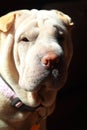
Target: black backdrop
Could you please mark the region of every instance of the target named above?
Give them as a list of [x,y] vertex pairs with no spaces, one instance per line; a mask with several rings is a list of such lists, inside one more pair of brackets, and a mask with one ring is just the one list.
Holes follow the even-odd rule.
[[48,119],[48,124],[47,122],[48,130],[64,130],[68,129],[73,130],[87,130],[87,82],[86,84],[87,80],[87,1],[85,0],[41,0],[16,0],[0,0],[0,15],[4,15],[4,14],[14,10],[21,9],[26,9],[24,8],[30,9],[34,8],[41,9],[54,9],[52,8],[58,9],[70,15],[75,23],[75,27],[73,29],[72,35],[74,50],[73,58],[71,64],[69,73],[68,80],[64,87],[58,94],[56,104],[56,108],[54,112]]

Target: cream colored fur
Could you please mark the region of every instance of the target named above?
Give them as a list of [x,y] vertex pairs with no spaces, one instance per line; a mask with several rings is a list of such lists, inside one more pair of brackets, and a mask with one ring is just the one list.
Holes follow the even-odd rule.
[[[70,35],[73,24],[70,17],[59,11],[55,10],[48,11],[46,10],[39,10],[41,11],[35,10],[20,10],[18,11],[14,11],[5,15],[1,17],[0,18],[0,73],[4,78],[12,87],[16,93],[19,98],[27,105],[34,107],[40,104],[44,105],[43,106],[48,108],[48,115],[49,115],[53,112],[55,105],[56,96],[59,89],[62,88],[65,82],[66,81],[68,68],[70,63],[73,51],[72,46]],[[8,99],[1,94],[0,95],[0,130],[30,130],[31,128],[39,119],[37,112],[23,112],[19,111],[11,106],[10,103],[9,99]],[[38,62],[39,62],[38,57],[45,55],[48,51],[52,52],[51,51],[55,53],[60,56],[64,55],[65,60],[66,64],[66,73],[63,80],[59,82],[59,86],[55,89],[51,88],[53,86],[50,81],[45,82],[46,88],[40,88],[40,92],[39,90],[41,97],[45,100],[41,100],[39,96],[38,95],[38,91],[33,81],[37,81],[36,78],[44,75],[44,72],[46,72]],[[62,47],[59,43],[58,44],[56,37],[55,39],[57,33],[63,33],[65,40]],[[45,130],[46,128],[45,119],[38,123],[40,123],[40,128],[41,130]],[[42,116],[45,110],[46,109],[41,109],[39,110],[38,111]],[[26,36],[29,41],[26,44],[23,40]]]

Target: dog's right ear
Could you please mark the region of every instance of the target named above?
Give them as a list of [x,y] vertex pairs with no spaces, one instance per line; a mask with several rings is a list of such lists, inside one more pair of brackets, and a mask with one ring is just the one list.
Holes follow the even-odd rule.
[[1,17],[0,18],[0,31],[4,32],[8,32],[12,26],[14,22],[16,14],[12,13],[9,13]]
[[70,30],[73,28],[74,24],[72,21],[72,19],[67,15],[60,11],[56,10],[56,13],[58,16],[63,22],[69,31]]

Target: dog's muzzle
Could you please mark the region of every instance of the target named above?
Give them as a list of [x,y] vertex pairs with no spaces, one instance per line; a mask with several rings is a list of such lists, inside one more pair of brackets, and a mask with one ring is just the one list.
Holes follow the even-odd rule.
[[58,84],[62,78],[63,75],[65,70],[65,64],[64,66],[65,60],[64,62],[63,56],[59,56],[59,55],[53,52],[49,52],[49,53],[40,56],[36,55],[34,59],[36,60],[31,61],[34,63],[29,64],[31,65],[24,69],[26,70],[24,72],[22,77],[21,75],[19,81],[19,86],[27,91],[37,91],[41,89],[41,86],[48,86],[45,84],[49,84],[50,82],[50,86],[54,86],[52,87],[57,88],[58,86]]

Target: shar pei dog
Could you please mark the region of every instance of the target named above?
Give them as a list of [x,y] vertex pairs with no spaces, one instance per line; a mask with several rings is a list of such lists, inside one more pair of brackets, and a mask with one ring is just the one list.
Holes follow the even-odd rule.
[[71,38],[71,31],[73,24],[69,16],[59,11],[55,10],[41,10],[34,9],[30,10],[20,10],[11,12],[1,17],[0,18],[0,130],[46,130],[46,118],[54,111],[55,105],[56,96],[59,90],[63,87],[68,75],[68,70],[72,55],[73,52]]

